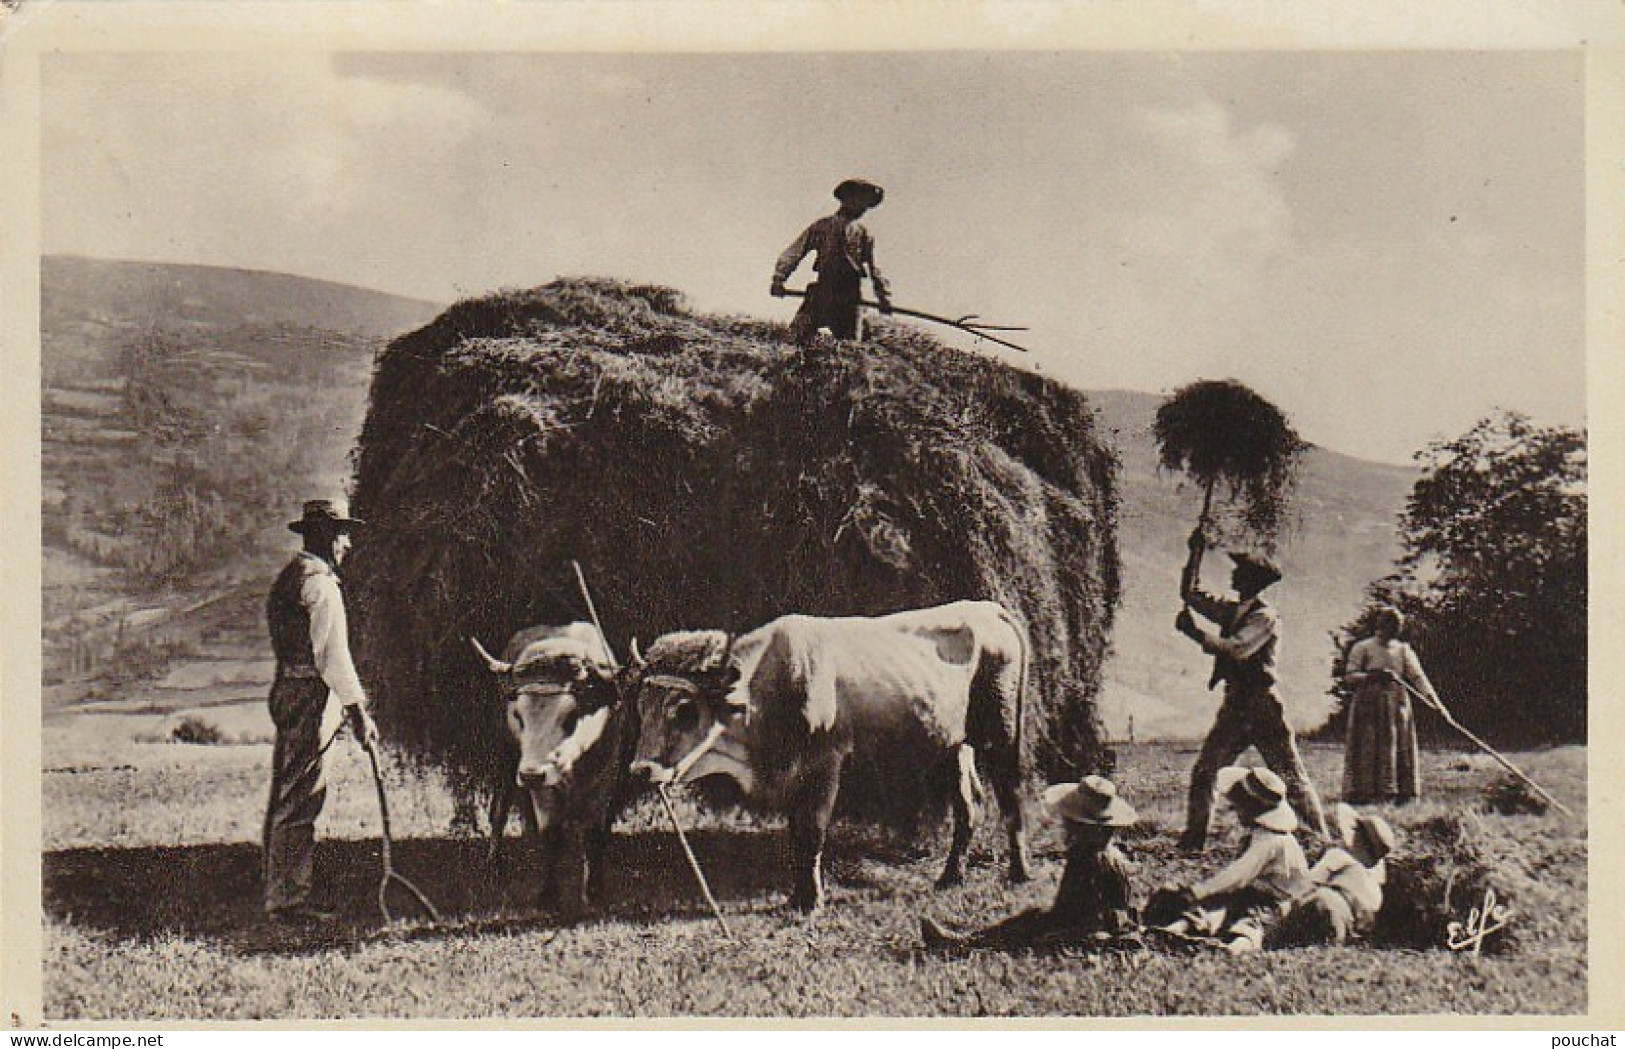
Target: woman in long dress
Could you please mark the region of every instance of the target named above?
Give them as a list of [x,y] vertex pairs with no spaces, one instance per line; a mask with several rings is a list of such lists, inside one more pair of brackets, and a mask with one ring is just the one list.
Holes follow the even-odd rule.
[[1407,684],[1437,709],[1443,708],[1412,647],[1398,638],[1405,620],[1397,609],[1383,608],[1376,614],[1374,635],[1357,642],[1349,651],[1343,681],[1353,690],[1349,711],[1342,797],[1348,803],[1407,802],[1420,796],[1417,741],[1411,696]]

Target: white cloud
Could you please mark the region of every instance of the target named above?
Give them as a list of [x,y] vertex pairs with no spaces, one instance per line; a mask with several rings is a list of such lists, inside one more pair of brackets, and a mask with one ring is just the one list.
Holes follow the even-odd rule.
[[1250,276],[1274,257],[1291,248],[1291,212],[1275,175],[1294,149],[1294,137],[1284,129],[1262,125],[1243,132],[1235,128],[1226,109],[1206,97],[1183,109],[1141,110],[1135,125],[1150,142],[1149,162],[1159,169],[1144,181],[1157,187],[1157,196],[1123,218],[1118,236],[1124,247],[1213,292],[1237,294],[1250,289]]

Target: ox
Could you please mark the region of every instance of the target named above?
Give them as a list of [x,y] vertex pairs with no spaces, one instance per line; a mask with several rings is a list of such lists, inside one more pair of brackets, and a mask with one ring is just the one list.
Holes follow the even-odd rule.
[[1023,779],[1021,733],[1028,646],[1024,628],[997,603],[964,601],[875,618],[784,616],[731,642],[720,630],[667,634],[653,642],[646,659],[633,651],[640,731],[633,776],[661,786],[721,774],[734,778],[756,806],[784,812],[788,818],[793,873],[792,906],[811,911],[823,904],[821,857],[844,766],[849,758],[927,776],[952,775],[953,840],[939,887],[962,881],[967,848],[980,815],[982,792],[976,769],[976,751],[982,752],[1008,831],[1011,881],[1029,878],[1021,800]]
[[523,789],[522,812],[542,848],[544,871],[540,899],[556,902],[565,913],[577,913],[601,894],[603,874],[602,856],[614,820],[628,792],[627,770],[637,725],[624,704],[619,704],[615,671],[607,648],[593,625],[578,622],[563,627],[539,626],[521,631],[510,640],[500,660],[490,655],[476,639],[469,640],[496,678],[503,697],[505,722],[516,749],[513,773],[497,785],[491,817],[493,859],[499,850],[515,788]]

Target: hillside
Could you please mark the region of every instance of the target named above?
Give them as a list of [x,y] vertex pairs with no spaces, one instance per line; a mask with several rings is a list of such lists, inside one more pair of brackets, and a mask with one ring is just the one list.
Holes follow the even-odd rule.
[[265,573],[287,550],[290,540],[280,523],[307,492],[341,490],[349,475],[347,458],[362,417],[373,355],[385,337],[432,317],[437,307],[361,289],[277,274],[49,256],[42,260],[42,445],[44,616],[48,683],[80,684],[109,670],[125,677],[199,645],[203,639],[251,654],[258,646],[257,600],[233,592],[241,585],[258,592]]
[[[1197,519],[1201,493],[1180,478],[1159,473],[1151,425],[1160,397],[1139,392],[1103,391],[1090,394],[1105,432],[1115,436],[1122,463],[1119,547],[1124,565],[1123,597],[1102,702],[1109,732],[1122,739],[1133,715],[1135,738],[1196,738],[1204,733],[1217,707],[1217,692],[1207,692],[1208,661],[1172,628],[1187,535]],[[1295,525],[1284,535],[1280,558],[1286,577],[1273,596],[1283,615],[1282,687],[1290,718],[1299,726],[1318,724],[1329,705],[1330,632],[1352,617],[1369,582],[1387,573],[1399,551],[1395,523],[1416,474],[1410,469],[1360,460],[1317,447],[1305,454],[1295,497]],[[1229,559],[1211,552],[1204,564],[1204,585],[1221,591],[1228,579]]]

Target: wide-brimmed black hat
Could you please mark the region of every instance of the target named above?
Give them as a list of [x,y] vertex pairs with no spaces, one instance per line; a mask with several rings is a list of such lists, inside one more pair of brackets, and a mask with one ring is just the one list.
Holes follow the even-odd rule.
[[856,178],[843,180],[835,189],[833,194],[841,203],[856,202],[871,207],[877,206],[883,201],[884,189],[877,184],[866,179]]
[[1236,565],[1244,567],[1253,572],[1260,578],[1267,578],[1269,583],[1279,582],[1283,577],[1282,572],[1273,559],[1264,554],[1249,552],[1230,552],[1229,556]]
[[361,520],[349,517],[331,500],[309,500],[303,504],[303,511],[301,519],[288,523],[289,530],[303,535],[312,526],[326,527],[336,530],[345,530],[365,523]]

